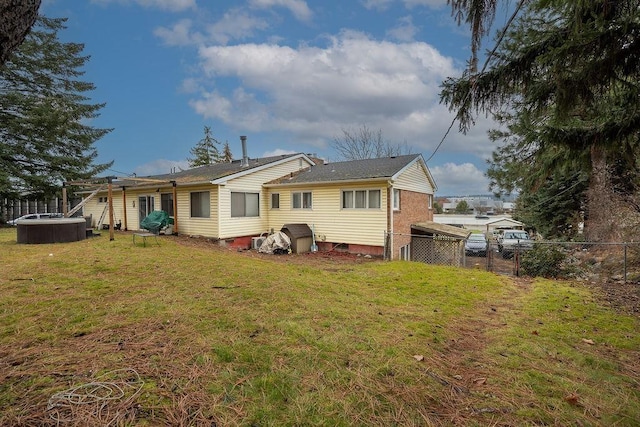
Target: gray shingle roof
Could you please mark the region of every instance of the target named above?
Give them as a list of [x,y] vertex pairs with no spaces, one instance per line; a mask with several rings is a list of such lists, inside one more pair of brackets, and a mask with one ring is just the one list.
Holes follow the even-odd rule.
[[[291,154],[253,159],[249,159],[249,167],[242,167],[242,160],[235,160],[229,163],[217,163],[180,171],[173,173],[140,177],[144,179],[150,179],[162,181],[175,181],[179,184],[198,183],[208,182],[238,173],[247,170],[249,170],[285,159],[299,155],[301,153]],[[129,186],[144,184],[143,180],[136,181],[136,178],[125,178],[119,180],[114,184]]]
[[297,184],[363,180],[368,179],[377,179],[390,178],[416,159],[422,155],[419,154],[381,158],[347,161],[316,165],[298,172],[272,181],[266,184]]

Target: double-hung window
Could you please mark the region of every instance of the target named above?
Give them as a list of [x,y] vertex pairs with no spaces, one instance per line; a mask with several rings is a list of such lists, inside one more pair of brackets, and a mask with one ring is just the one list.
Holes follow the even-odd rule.
[[312,209],[312,192],[292,192],[292,209]]
[[374,190],[342,190],[342,209],[379,209],[381,206],[381,191],[378,189]]
[[255,217],[259,216],[259,193],[239,192],[231,192],[231,217]]

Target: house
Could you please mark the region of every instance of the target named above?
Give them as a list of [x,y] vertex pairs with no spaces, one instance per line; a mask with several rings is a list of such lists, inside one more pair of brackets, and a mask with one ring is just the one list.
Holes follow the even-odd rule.
[[484,232],[489,235],[502,229],[524,229],[524,224],[508,216],[489,216],[442,214],[437,214],[433,216],[435,222],[441,224],[445,224],[469,230],[475,230]]
[[385,246],[388,250],[388,258],[395,259],[410,245],[411,224],[433,220],[433,194],[437,188],[421,154],[374,159],[358,160],[315,165],[310,168],[264,183],[271,197],[269,216],[270,228],[279,229],[284,224],[298,222],[313,224],[319,250],[343,248],[349,251],[383,256]]
[[[257,159],[246,158],[228,163],[217,163],[171,174],[114,180],[111,185],[114,223],[123,223],[122,229],[137,230],[142,220],[153,210],[164,210],[175,219],[175,233],[213,238],[234,247],[250,248],[252,237],[281,229],[286,224],[304,223],[313,226],[319,250],[337,249],[382,256],[386,242],[391,259],[398,258],[401,247],[410,244],[411,224],[433,219],[433,196],[435,184],[421,154],[321,164],[306,154],[299,153]],[[94,228],[107,223],[108,193],[102,189],[84,207],[85,216],[91,215]]]

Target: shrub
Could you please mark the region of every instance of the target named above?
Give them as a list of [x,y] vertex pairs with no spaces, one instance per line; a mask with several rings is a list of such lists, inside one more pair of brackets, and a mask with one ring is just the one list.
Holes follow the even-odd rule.
[[573,268],[564,264],[567,258],[567,254],[560,248],[553,245],[539,244],[535,244],[532,249],[522,254],[521,261],[521,266],[522,272],[526,275],[534,277],[557,278],[566,278],[570,277],[575,273]]

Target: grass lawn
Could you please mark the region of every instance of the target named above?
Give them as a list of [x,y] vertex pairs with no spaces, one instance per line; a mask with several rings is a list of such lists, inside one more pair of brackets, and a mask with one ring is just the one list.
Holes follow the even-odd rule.
[[417,263],[334,259],[319,254],[266,256],[238,252],[176,236],[159,237],[160,245],[134,246],[130,233],[118,232],[113,242],[107,234],[71,244],[17,245],[15,229],[0,229],[0,425],[247,426],[394,426],[523,426],[527,425],[636,426],[640,424],[640,320],[636,317],[620,314],[600,303],[590,290],[570,282],[512,280],[483,271],[425,265]]

